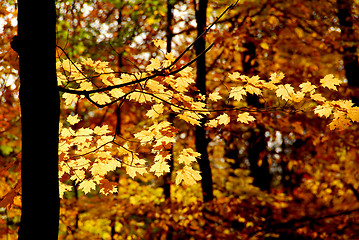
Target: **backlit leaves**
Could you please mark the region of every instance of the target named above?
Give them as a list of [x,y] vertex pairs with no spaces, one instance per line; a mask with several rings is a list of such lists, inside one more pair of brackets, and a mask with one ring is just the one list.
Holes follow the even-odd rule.
[[[59,166],[59,178],[67,179],[67,177],[79,184],[79,189],[87,193],[93,190],[98,186],[101,193],[106,194],[117,192],[116,186],[105,178],[108,173],[122,167],[131,178],[151,172],[157,177],[171,171],[168,161],[172,158],[181,166],[176,172],[176,184],[190,185],[201,179],[200,172],[193,169],[193,165],[201,155],[190,148],[185,148],[175,154],[170,154],[170,150],[177,141],[176,137],[179,130],[163,118],[171,112],[179,119],[191,126],[200,126],[205,115],[213,116],[203,124],[209,128],[213,128],[230,126],[230,122],[248,124],[257,119],[246,110],[257,111],[255,108],[249,109],[245,100],[248,94],[257,95],[268,109],[288,108],[300,109],[303,104],[311,102],[314,106],[312,111],[319,116],[330,119],[329,128],[342,130],[359,120],[359,112],[358,107],[353,107],[353,102],[340,100],[330,101],[319,91],[319,87],[308,81],[301,83],[298,88],[284,81],[285,75],[280,72],[271,74],[268,80],[263,80],[256,76],[249,77],[236,72],[227,74],[231,85],[226,86],[227,96],[221,87],[217,87],[215,91],[210,93],[206,96],[196,93],[195,80],[192,68],[188,66],[175,74],[168,74],[175,58],[170,52],[163,56],[150,59],[145,72],[129,74],[125,73],[116,74],[109,66],[108,62],[96,61],[89,59],[82,59],[80,63],[74,63],[68,60],[63,60],[57,64],[58,69],[59,85],[80,92],[76,94],[68,92],[63,93],[62,97],[66,106],[72,106],[82,98],[86,98],[96,106],[103,107],[115,102],[123,103],[130,101],[136,104],[140,104],[147,110],[143,116],[147,117],[147,124],[139,132],[132,134],[133,138],[130,142],[122,144],[116,143],[116,137],[107,125],[74,129],[80,121],[79,115],[71,115],[66,118],[67,125],[61,124],[59,152],[61,160]],[[322,89],[336,90],[341,81],[330,74],[320,80]],[[139,157],[138,146],[150,146],[153,159],[143,159]],[[234,108],[230,107],[226,109],[213,109],[213,105],[221,101],[233,104]],[[165,42],[161,40],[154,40],[154,45],[162,50],[165,46]],[[60,189],[61,195],[72,188],[61,182]],[[267,98],[277,101],[278,106],[267,106]],[[162,72],[157,76],[151,77],[151,73]],[[241,110],[235,115],[228,112]]]

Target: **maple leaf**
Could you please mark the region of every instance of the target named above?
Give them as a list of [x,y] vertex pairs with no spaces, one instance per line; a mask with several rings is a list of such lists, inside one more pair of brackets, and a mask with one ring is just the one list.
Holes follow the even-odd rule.
[[214,128],[218,126],[218,120],[216,119],[211,119],[213,120],[209,120],[205,125],[206,126]]
[[261,89],[254,86],[250,84],[247,84],[245,87],[247,92],[251,94],[260,95],[262,95],[262,93]]
[[146,172],[147,174],[147,171],[145,167],[137,166],[130,166],[126,165],[125,168],[126,168],[126,172],[130,177],[134,179],[135,178],[137,173],[139,173],[141,175],[145,174]]
[[79,97],[77,95],[68,93],[64,93],[62,96],[65,100],[65,105],[69,105],[73,103],[71,102],[77,102],[77,101]]
[[69,185],[65,184],[60,181],[59,182],[59,197],[62,199],[64,195],[64,193],[68,191],[72,191],[72,189],[73,187]]
[[134,92],[129,95],[129,99],[135,101],[139,103],[144,103],[148,101],[150,102],[152,101],[152,97],[147,95],[142,92]]
[[154,45],[158,48],[161,48],[162,49],[166,47],[166,42],[164,40],[158,39],[154,39],[153,41]]
[[159,59],[153,58],[151,59],[150,60],[151,63],[148,66],[147,64],[146,71],[152,71],[156,69],[160,68],[161,64],[161,61]]
[[233,98],[237,101],[241,101],[242,100],[244,95],[246,95],[246,92],[242,86],[237,86],[239,87],[231,87],[231,92],[230,90],[229,98]]
[[97,103],[102,105],[107,103],[111,102],[111,100],[109,96],[105,93],[94,93],[91,97],[92,100]]
[[172,62],[174,62],[175,58],[176,59],[173,55],[172,53],[167,53],[166,55],[165,53],[165,58],[171,61]]
[[248,114],[250,113],[247,112],[242,113],[238,114],[237,119],[237,121],[244,123],[246,123],[246,124],[255,120],[256,119],[252,116]]
[[102,125],[104,126],[99,127],[101,126],[96,126],[94,129],[93,133],[97,135],[104,135],[110,132],[109,128],[108,130],[109,126],[107,125]]
[[78,90],[86,90],[88,91],[93,89],[93,84],[90,82],[83,82],[81,83],[80,84],[80,88],[79,86]]
[[334,130],[336,129],[340,131],[341,131],[345,129],[349,126],[351,125],[350,120],[345,117],[345,113],[341,111],[336,111],[332,114],[334,115],[334,119],[332,121],[329,125],[330,130]]
[[307,82],[300,84],[299,87],[303,90],[300,90],[304,93],[308,92],[313,93],[314,93],[316,86],[311,84],[308,80]]
[[90,192],[91,190],[95,190],[96,189],[96,185],[94,181],[92,180],[83,180],[79,185],[79,189],[81,189],[86,194]]
[[200,176],[200,171],[194,170],[193,169],[191,166],[187,166],[187,165],[183,167],[183,169],[177,171],[176,174],[176,181],[175,179],[176,185],[179,185],[183,180],[183,184],[186,185],[192,185],[196,183],[196,181],[198,181],[202,179],[201,174]]
[[271,80],[270,82],[274,84],[277,83],[278,83],[285,77],[284,73],[280,72],[276,73],[272,73],[270,76],[270,80]]
[[329,117],[331,115],[333,107],[330,104],[326,103],[323,105],[319,105],[314,109],[314,113],[318,114],[321,118],[322,116]]
[[235,73],[229,73],[228,76],[231,80],[235,81],[239,79],[242,75],[238,72],[233,72]]
[[340,85],[342,82],[343,81],[337,78],[335,78],[333,74],[329,74],[327,75],[323,78],[320,81],[320,82],[323,87],[328,87],[326,88],[331,89],[337,91],[337,89],[335,85]]
[[326,101],[326,97],[325,99],[321,94],[317,93],[318,94],[312,94],[310,95],[311,99],[315,100],[313,101],[325,102]]
[[161,114],[162,114],[164,110],[163,108],[164,106],[161,102],[160,104],[156,104],[152,106],[151,110],[150,110],[145,114],[150,118],[156,118]]
[[142,145],[143,144],[147,143],[151,141],[152,141],[155,136],[152,132],[153,131],[146,130],[142,130],[144,131],[139,132],[135,134],[134,133],[135,138],[139,139]]
[[284,85],[279,85],[278,88],[275,92],[278,97],[282,97],[282,99],[287,101],[292,99],[292,97],[294,94],[294,89],[290,84],[286,84]]
[[71,115],[67,117],[67,122],[71,125],[73,125],[79,122],[81,120],[78,118],[78,114],[77,114],[73,116],[71,116]]
[[200,121],[198,121],[204,117],[194,112],[188,111],[186,111],[181,114],[176,115],[181,119],[193,125],[200,125]]
[[194,149],[188,148],[187,149],[183,149],[178,159],[179,163],[184,163],[186,165],[192,164],[191,163],[196,161],[196,158],[200,157],[202,155],[199,153],[192,150]]
[[222,114],[215,119],[217,119],[219,124],[227,125],[230,121],[230,120],[229,116],[225,113]]
[[305,95],[306,94],[300,91],[298,91],[298,92],[292,95],[292,101],[296,102],[300,102],[304,99]]
[[120,98],[125,95],[125,94],[122,89],[118,88],[114,88],[116,89],[113,89],[110,91],[109,92],[110,95],[115,98]]
[[348,112],[348,117],[353,121],[359,122],[359,107],[352,107],[347,110]]
[[149,171],[152,172],[154,172],[154,175],[158,176],[158,177],[162,175],[166,172],[170,172],[170,168],[169,164],[166,161],[162,160],[158,160],[160,161],[156,161],[151,167]]
[[220,93],[216,92],[212,92],[214,93],[210,93],[208,96],[208,99],[214,102],[216,102],[221,99],[223,98],[218,94]]

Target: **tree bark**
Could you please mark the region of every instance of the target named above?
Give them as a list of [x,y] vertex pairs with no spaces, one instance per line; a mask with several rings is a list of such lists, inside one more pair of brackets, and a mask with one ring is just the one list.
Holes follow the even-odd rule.
[[[171,45],[173,36],[172,25],[173,16],[174,0],[167,0],[167,16],[166,37],[166,45],[167,43],[166,49],[167,53],[170,53],[172,49]],[[163,182],[164,180],[163,187],[165,198],[166,200],[170,201],[171,199],[171,179],[173,168],[174,163],[173,158],[173,146],[171,149],[171,158],[169,159],[170,171],[163,176]],[[173,123],[175,117],[173,113],[170,113],[169,118],[170,119],[168,119],[170,123]],[[167,239],[172,239],[172,235],[170,232],[167,236]]]
[[[203,197],[203,201],[206,202],[213,200],[213,185],[212,174],[207,150],[208,142],[205,130],[203,126],[206,119],[205,116],[202,120],[202,126],[196,126],[196,139],[195,143],[197,152],[201,153],[201,157],[198,162],[200,167],[202,178],[201,182],[202,186]],[[205,49],[205,35],[198,39],[194,47],[195,47],[196,55],[199,56],[197,60],[197,73],[196,86],[199,91],[202,95],[206,95],[206,67],[205,54],[200,55]],[[198,9],[196,9],[197,32],[197,36],[201,35],[206,28],[207,10],[208,0],[199,0]]]
[[59,94],[57,88],[56,65],[56,18],[55,1],[43,0],[34,1],[18,0],[18,36],[14,37],[12,44],[13,49],[19,53],[20,77],[20,89],[19,94],[21,109],[22,139],[22,155],[21,168],[22,190],[22,212],[19,233],[19,239],[58,239],[59,213],[58,161],[59,99]]
[[[352,11],[353,1],[351,0],[337,0],[337,6],[338,10],[337,12],[337,16],[339,20],[339,26],[341,30],[341,34],[343,47],[343,60],[346,79],[347,77],[349,87],[359,88],[359,65],[357,51],[358,40],[355,37],[354,31]],[[358,96],[352,96],[352,101],[359,105]]]

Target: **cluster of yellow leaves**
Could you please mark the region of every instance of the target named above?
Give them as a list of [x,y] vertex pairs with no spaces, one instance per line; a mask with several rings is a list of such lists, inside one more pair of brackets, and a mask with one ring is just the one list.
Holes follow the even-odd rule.
[[[104,176],[118,167],[124,167],[128,175],[133,178],[138,174],[150,172],[159,177],[170,170],[168,162],[173,157],[170,150],[176,141],[176,135],[179,130],[163,118],[164,113],[172,112],[180,119],[192,125],[201,125],[202,119],[211,112],[204,101],[217,102],[223,98],[218,91],[209,93],[208,97],[201,95],[193,96],[194,82],[193,69],[189,66],[174,74],[168,74],[171,70],[174,57],[169,53],[164,55],[164,59],[152,58],[146,68],[146,72],[129,74],[121,73],[116,73],[109,67],[107,62],[97,61],[90,59],[82,59],[80,63],[74,63],[69,60],[64,60],[57,63],[58,70],[58,84],[67,88],[79,91],[89,91],[101,88],[110,89],[88,94],[78,94],[66,93],[62,95],[65,105],[70,105],[81,97],[85,97],[97,105],[104,106],[120,99],[132,101],[143,105],[148,109],[145,115],[149,118],[150,125],[143,130],[133,135],[142,145],[150,145],[154,156],[152,165],[146,165],[146,160],[139,158],[137,153],[127,144],[121,146],[114,141],[115,136],[111,135],[108,126],[75,129],[74,125],[80,121],[77,115],[68,117],[65,126],[61,128],[59,153],[61,158],[59,178],[63,180],[72,179],[86,194],[100,185],[100,191],[105,194],[117,191],[116,184],[108,182]],[[304,101],[314,101],[317,105],[313,112],[322,117],[332,117],[332,121],[329,125],[330,129],[342,129],[359,120],[359,109],[349,100],[328,101],[321,93],[315,91],[319,88],[308,81],[300,84],[298,89],[289,84],[280,83],[285,77],[283,73],[275,73],[271,74],[268,81],[263,80],[256,76],[249,77],[236,72],[227,75],[233,84],[227,97],[239,103],[249,94],[265,97],[264,93],[271,93],[286,102],[297,103]],[[176,154],[176,161],[183,167],[176,171],[176,184],[190,185],[201,179],[200,172],[193,169],[192,165],[200,155],[189,147]],[[231,117],[225,112],[205,123],[206,127],[214,128],[227,125],[231,122]],[[336,90],[341,81],[332,75],[328,75],[320,80],[321,86],[330,90]],[[255,121],[255,117],[247,112],[243,111],[237,114],[236,121],[245,124]],[[71,190],[71,186],[61,183],[60,187],[61,195],[66,191]],[[154,40],[154,45],[159,48],[165,48],[165,42],[161,40]],[[148,77],[152,74],[163,71],[166,73],[153,77]]]
[[[105,194],[116,192],[116,184],[112,183],[109,183],[105,176],[109,172],[114,170],[118,167],[121,167],[121,163],[114,157],[111,151],[113,136],[108,135],[110,132],[107,125],[101,126],[97,126],[93,129],[87,128],[82,128],[75,130],[71,127],[80,121],[78,115],[73,116],[68,116],[65,123],[60,124],[59,163],[59,178],[64,181],[70,179],[79,184],[79,189],[83,190],[86,193],[96,188],[96,184],[102,186],[100,191]],[[72,190],[72,186],[67,185],[60,181],[60,197],[62,197],[65,191],[69,191]],[[68,127],[64,127],[65,124],[70,126]]]
[[[298,103],[304,101],[313,101],[318,104],[314,110],[314,113],[321,117],[328,117],[332,116],[332,120],[328,127],[332,130],[336,129],[341,130],[345,129],[353,123],[359,121],[359,108],[352,106],[355,104],[350,100],[328,100],[320,93],[316,92],[317,86],[314,85],[307,81],[299,85],[300,89],[296,90],[291,84],[279,84],[284,77],[283,73],[272,73],[268,81],[260,80],[258,76],[248,77],[236,72],[228,75],[232,81],[241,83],[241,85],[232,87],[228,98],[232,98],[236,101],[241,101],[247,93],[263,96],[263,90],[272,91],[279,98],[288,102]],[[330,90],[337,91],[337,87],[343,82],[330,74],[324,77],[320,80],[321,86]],[[207,126],[212,127],[216,127],[220,124],[226,125],[230,121],[227,114],[223,114],[212,120],[207,123]],[[245,112],[238,115],[237,121],[244,123],[248,123],[256,119]]]

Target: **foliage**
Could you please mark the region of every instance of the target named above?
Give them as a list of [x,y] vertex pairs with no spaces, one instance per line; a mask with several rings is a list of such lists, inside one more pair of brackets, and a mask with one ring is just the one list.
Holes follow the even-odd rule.
[[[192,64],[196,59],[190,46],[195,40],[193,2],[183,1],[175,3],[173,51],[167,54],[163,20],[166,13],[165,3],[161,1],[96,1],[92,4],[85,1],[58,1],[58,83],[62,101],[59,150],[59,176],[62,201],[59,239],[152,239],[156,238],[191,239],[213,238],[218,239],[356,239],[359,206],[358,151],[358,133],[359,109],[350,98],[357,91],[348,85],[341,62],[342,44],[334,3],[315,1],[244,1],[229,10],[227,1],[209,3],[209,22],[216,22],[215,26],[207,30],[207,96],[200,95],[195,87],[196,78]],[[0,126],[1,134],[1,185],[1,221],[9,226],[0,230],[11,238],[15,238],[21,208],[19,179],[20,135],[18,100],[16,94],[19,86],[15,83],[2,89]],[[194,147],[194,126],[199,126],[204,115],[208,121],[203,125],[210,141],[208,149],[213,175],[215,200],[203,204],[199,182],[201,178],[197,163],[201,156]],[[253,164],[271,174],[270,190],[263,190],[257,184],[258,178],[253,173]],[[17,62],[7,59],[1,71],[2,84],[8,73],[16,77]],[[162,187],[164,174],[172,172],[170,201],[164,199]],[[264,135],[264,150],[254,149],[259,152],[255,163],[250,162],[250,149]],[[11,47],[3,42],[1,54]],[[217,20],[219,15],[228,8],[227,13]],[[6,33],[9,42],[14,33]],[[353,11],[358,12],[358,6],[354,2]],[[171,158],[175,161],[172,171],[170,164]],[[252,45],[256,54],[250,54]]]

